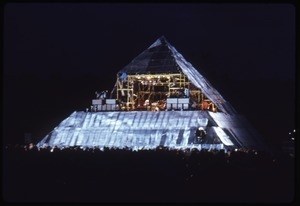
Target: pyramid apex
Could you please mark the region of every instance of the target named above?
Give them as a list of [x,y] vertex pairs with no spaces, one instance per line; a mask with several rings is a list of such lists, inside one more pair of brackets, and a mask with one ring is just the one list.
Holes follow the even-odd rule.
[[165,36],[163,35],[158,39],[162,40],[166,40]]
[[167,41],[164,35],[162,35],[158,40],[162,43],[166,43]]
[[167,42],[167,41],[164,35],[163,35],[157,39],[149,48],[155,47],[162,44],[166,44]]

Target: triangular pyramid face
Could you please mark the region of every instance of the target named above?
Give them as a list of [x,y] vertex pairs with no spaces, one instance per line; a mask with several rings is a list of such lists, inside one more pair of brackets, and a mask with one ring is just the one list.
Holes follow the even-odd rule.
[[[151,74],[155,75],[164,74],[182,74],[189,80],[188,86],[191,87],[191,86],[199,90],[205,97],[207,99],[217,107],[219,111],[232,114],[237,112],[234,109],[220,94],[210,83],[207,79],[202,76],[192,65],[191,63],[187,62],[181,54],[168,42],[164,36],[162,36],[156,40],[153,44],[135,58],[126,66],[118,72],[120,76],[125,74],[128,75],[140,75]],[[179,87],[184,87],[188,85],[179,85]],[[195,97],[195,99],[199,99],[199,97]]]
[[162,36],[149,47],[135,58],[129,64],[119,71],[116,83],[109,99],[97,93],[97,98],[92,100],[91,111],[74,112],[43,139],[37,146],[63,147],[74,146],[102,148],[106,147],[138,149],[155,149],[158,145],[175,149],[191,148],[206,149],[218,149],[251,148],[263,150],[267,148],[262,138],[243,116],[239,115],[234,109],[204,77]]

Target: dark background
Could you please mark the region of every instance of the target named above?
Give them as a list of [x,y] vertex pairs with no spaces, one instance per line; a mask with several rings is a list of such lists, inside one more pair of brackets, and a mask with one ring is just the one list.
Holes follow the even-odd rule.
[[295,7],[291,4],[192,4],[174,3],[170,4],[98,3],[8,3],[3,6],[3,134],[4,144],[24,144],[24,133],[31,133],[35,142],[39,141],[74,111],[89,108],[95,92],[107,89],[111,92],[116,80],[116,73],[124,67],[162,35],[203,75],[207,78],[226,100],[230,102],[239,113],[243,114],[274,148],[280,148],[282,142],[295,127]]

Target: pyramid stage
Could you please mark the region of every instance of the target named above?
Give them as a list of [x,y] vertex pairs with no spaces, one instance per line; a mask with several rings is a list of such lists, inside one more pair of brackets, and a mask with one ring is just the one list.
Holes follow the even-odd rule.
[[204,77],[162,36],[158,39],[148,48],[135,58],[126,66],[117,73],[117,80],[110,94],[105,91],[101,93],[96,92],[96,98],[92,100],[91,108],[84,111],[75,111],[55,128],[38,143],[37,147],[72,147],[76,146],[84,148],[113,148],[138,150],[147,149],[154,149],[160,146],[175,149],[195,148],[200,149],[231,149],[242,148],[262,150],[268,149],[263,139],[244,117],[238,113]]

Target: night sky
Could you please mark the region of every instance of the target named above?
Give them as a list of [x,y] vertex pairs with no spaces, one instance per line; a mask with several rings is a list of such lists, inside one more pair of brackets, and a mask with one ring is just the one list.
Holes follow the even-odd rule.
[[162,35],[203,75],[207,78],[223,97],[233,105],[237,111],[244,115],[265,138],[276,145],[288,136],[288,132],[294,129],[295,114],[295,7],[290,4],[194,4],[173,3],[171,4],[97,3],[10,3],[4,6],[3,35],[3,70],[4,88],[3,112],[4,143],[24,143],[24,133],[31,133],[36,141],[40,140],[63,120],[76,110],[83,110],[89,106],[96,90],[112,89],[116,80],[116,73],[124,67]]

